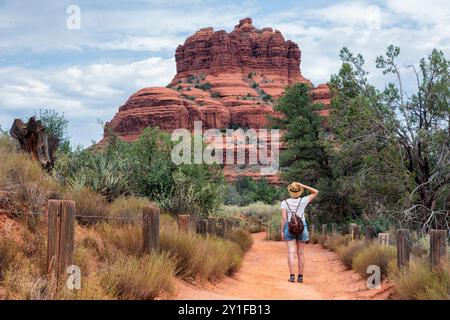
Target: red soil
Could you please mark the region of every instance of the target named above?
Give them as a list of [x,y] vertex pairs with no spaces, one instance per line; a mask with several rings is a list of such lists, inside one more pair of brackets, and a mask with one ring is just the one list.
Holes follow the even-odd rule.
[[325,250],[319,245],[307,244],[305,250],[306,264],[303,284],[288,282],[287,251],[285,242],[265,241],[265,233],[254,234],[254,244],[251,250],[245,256],[241,270],[232,278],[227,278],[214,285],[210,284],[200,287],[181,281],[177,283],[177,292],[175,299],[268,299],[337,299],[350,300],[373,299],[388,299],[391,293],[392,285],[384,281],[381,289],[368,289],[365,280],[351,270],[347,270],[337,258],[335,253]]

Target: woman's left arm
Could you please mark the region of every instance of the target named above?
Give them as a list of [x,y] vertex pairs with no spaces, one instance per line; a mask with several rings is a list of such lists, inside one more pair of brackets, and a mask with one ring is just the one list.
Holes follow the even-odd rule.
[[302,184],[301,185],[302,187],[307,190],[311,193],[308,197],[308,203],[310,202],[318,195],[319,191],[319,190],[316,189],[306,185]]

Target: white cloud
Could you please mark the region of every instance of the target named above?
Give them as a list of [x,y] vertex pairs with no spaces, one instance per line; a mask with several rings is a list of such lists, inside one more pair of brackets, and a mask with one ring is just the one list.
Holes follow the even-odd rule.
[[[171,80],[175,73],[175,64],[174,59],[166,59],[154,57],[139,61],[125,64],[95,64],[84,66],[74,66],[65,68],[61,70],[46,71],[16,67],[10,67],[0,68],[0,125],[4,128],[8,128],[11,124],[12,115],[28,116],[34,114],[38,109],[53,108],[65,115],[69,121],[73,122],[70,132],[76,142],[87,144],[94,135],[97,139],[101,128],[97,128],[96,133],[92,132],[92,126],[97,127],[96,123],[98,118],[108,122],[123,102],[133,93],[143,87],[152,86],[165,86]],[[82,130],[89,127],[90,130]]]

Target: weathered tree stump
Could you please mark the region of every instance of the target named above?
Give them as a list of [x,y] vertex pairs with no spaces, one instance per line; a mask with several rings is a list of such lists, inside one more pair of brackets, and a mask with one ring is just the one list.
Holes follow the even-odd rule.
[[18,141],[23,150],[31,155],[32,159],[38,161],[43,168],[48,171],[51,171],[54,166],[55,159],[55,155],[59,142],[58,138],[47,134],[44,127],[40,121],[35,119],[35,117],[31,117],[28,123],[23,123],[22,119],[15,119],[10,130],[10,135]]

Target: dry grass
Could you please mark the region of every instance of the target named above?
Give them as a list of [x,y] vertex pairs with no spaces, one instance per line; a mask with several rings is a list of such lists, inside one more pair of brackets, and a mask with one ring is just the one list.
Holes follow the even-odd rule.
[[243,254],[241,248],[235,243],[231,241],[210,236],[203,237],[195,233],[178,232],[177,227],[173,220],[166,218],[162,224],[160,235],[161,250],[168,253],[171,258],[175,261],[176,268],[175,273],[184,279],[189,281],[198,280],[205,280],[216,281],[225,275],[231,275],[239,269]]
[[375,265],[380,267],[382,277],[386,277],[388,273],[389,265],[391,262],[396,260],[396,249],[392,246],[385,246],[374,244],[375,245],[366,246],[355,255],[353,259],[352,265],[353,269],[359,273],[362,277],[366,278],[370,275],[367,272],[367,268],[371,265]]
[[[75,201],[76,205],[76,214],[80,216],[97,216],[104,217],[108,215],[107,204],[105,198],[99,194],[93,191],[86,187],[82,187],[75,189],[69,190],[65,195],[65,199],[71,200]],[[86,218],[82,217],[77,220],[82,224],[87,225],[94,224],[102,220],[97,219],[85,217]]]
[[108,205],[108,214],[111,216],[118,216],[132,218],[142,218],[142,210],[143,208],[151,205],[151,202],[147,198],[131,196],[127,197],[123,196],[118,198]]
[[173,283],[174,265],[172,260],[165,254],[159,255],[158,254],[146,255],[142,257],[132,257],[121,254],[119,254],[111,260],[107,268],[100,273],[100,284],[104,289],[106,293],[118,299],[127,300],[151,300],[173,291]]
[[12,202],[14,206],[13,210],[20,212],[28,211],[39,212],[43,209],[48,199],[61,191],[61,188],[55,180],[41,169],[40,164],[35,161],[31,161],[30,156],[22,152],[17,151],[15,144],[8,137],[2,137],[0,140],[0,189],[7,191],[13,196]]
[[95,226],[95,230],[97,231],[101,238],[103,245],[104,243],[103,254],[110,255],[111,251],[119,251],[126,254],[133,255],[138,255],[142,254],[143,243],[142,234],[142,229],[139,225],[135,224],[125,224],[121,225],[108,223],[101,223]]
[[247,252],[251,247],[253,244],[253,239],[251,235],[247,230],[240,228],[234,230],[227,235],[227,238],[234,242],[238,244],[243,251],[243,252]]
[[348,246],[344,246],[338,247],[337,251],[338,257],[348,269],[352,269],[353,258],[365,247],[365,245],[364,241],[352,241],[354,242],[350,242]]
[[321,236],[319,233],[318,233],[315,232],[310,234],[310,242],[311,244],[315,244],[319,243],[319,240]]
[[339,235],[333,235],[328,237],[324,244],[324,246],[328,249],[332,251],[337,251],[339,247],[343,246],[347,246],[350,242],[351,240],[351,236],[349,235],[341,235],[337,234]]
[[4,279],[4,274],[8,269],[16,264],[18,257],[18,247],[14,241],[7,239],[0,239],[0,280]]
[[389,274],[389,278],[395,285],[395,298],[406,300],[450,300],[450,262],[445,263],[442,268],[432,271],[428,262],[427,259],[417,259],[411,261],[408,270],[403,272],[399,271],[394,271]]

